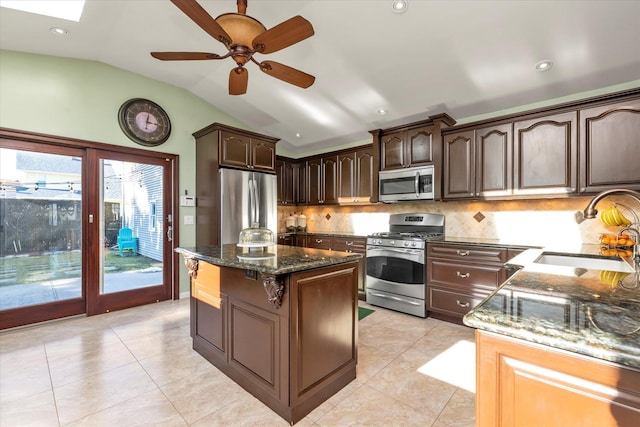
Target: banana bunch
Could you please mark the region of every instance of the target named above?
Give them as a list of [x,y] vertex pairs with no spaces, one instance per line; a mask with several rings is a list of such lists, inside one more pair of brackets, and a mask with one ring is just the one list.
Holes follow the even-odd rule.
[[627,226],[631,225],[631,221],[624,216],[615,205],[615,203],[608,208],[601,212],[600,217],[601,221],[605,224],[611,226]]
[[615,287],[631,273],[620,272],[616,272],[607,270],[601,270],[599,278],[602,283],[610,286]]

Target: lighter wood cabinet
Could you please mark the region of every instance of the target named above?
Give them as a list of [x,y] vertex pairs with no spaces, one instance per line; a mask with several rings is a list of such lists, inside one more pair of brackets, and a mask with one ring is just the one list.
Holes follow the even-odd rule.
[[583,157],[580,174],[580,192],[597,192],[619,187],[640,190],[640,99],[629,99],[611,104],[597,106],[580,110],[580,152]]
[[423,165],[432,163],[434,159],[433,155],[434,151],[434,126],[428,125],[389,133],[381,135],[381,170],[397,169]]
[[509,427],[532,426],[559,427],[573,426],[594,427],[636,427],[640,421],[640,371],[617,364],[579,355],[545,346],[480,331],[476,331],[477,372],[476,379],[476,427]]
[[577,143],[577,111],[568,112],[530,119],[521,120],[514,122],[513,138],[514,162],[514,194],[565,194],[577,192],[577,162],[578,158]]

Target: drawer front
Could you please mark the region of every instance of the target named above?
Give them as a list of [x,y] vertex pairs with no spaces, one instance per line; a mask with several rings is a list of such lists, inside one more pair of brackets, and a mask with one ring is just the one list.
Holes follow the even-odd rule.
[[428,283],[441,284],[449,284],[471,288],[478,286],[484,287],[490,290],[494,289],[506,280],[506,269],[497,265],[484,265],[465,263],[458,263],[444,260],[428,259],[427,277]]
[[490,293],[476,292],[461,292],[437,286],[428,286],[428,310],[437,312],[461,318],[468,312],[475,307],[480,304]]
[[366,239],[352,238],[338,237],[334,237],[332,249],[337,251],[352,252],[356,253],[365,254],[366,250]]
[[460,245],[452,245],[433,243],[428,243],[428,257],[434,257],[445,258],[466,261],[474,261],[489,262],[501,264],[508,260],[508,252],[506,248],[484,246]]
[[312,248],[322,249],[329,250],[332,248],[332,238],[329,236],[323,236],[318,235],[314,236],[307,236],[307,247]]

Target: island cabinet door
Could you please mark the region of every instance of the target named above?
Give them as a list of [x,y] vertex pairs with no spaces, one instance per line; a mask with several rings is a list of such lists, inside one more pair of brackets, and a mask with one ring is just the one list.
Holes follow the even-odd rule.
[[357,360],[357,287],[358,262],[353,262],[332,267],[291,274],[290,278],[291,300],[291,342],[290,346],[291,374],[291,403],[294,407],[316,401],[314,407],[355,378],[355,367]]
[[196,277],[192,278],[191,289],[191,333],[194,343],[194,348],[204,353],[205,357],[210,360],[215,357],[226,364],[227,358],[227,315],[228,299],[227,295],[221,292],[219,272],[220,268],[200,261]]
[[612,363],[518,340],[499,337],[492,334],[476,331],[477,370],[476,423],[477,427],[508,427],[531,426],[560,427],[572,426],[591,427],[630,427],[640,425],[640,371]]

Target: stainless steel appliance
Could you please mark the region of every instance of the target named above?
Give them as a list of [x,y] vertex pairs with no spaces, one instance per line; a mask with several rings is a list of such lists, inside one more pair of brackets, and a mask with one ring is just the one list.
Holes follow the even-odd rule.
[[434,165],[428,165],[426,166],[400,169],[396,170],[387,170],[379,172],[379,200],[383,202],[393,202],[417,200],[434,200]]
[[244,229],[254,227],[256,222],[259,227],[267,228],[272,231],[273,235],[277,236],[277,180],[276,175],[256,172],[221,168],[219,172],[220,198],[220,244],[238,243],[240,232]]
[[430,240],[442,240],[444,236],[444,216],[439,214],[423,213],[391,214],[389,232],[375,233],[367,238],[366,255],[366,303],[387,308],[421,317],[427,317],[426,304],[426,243]]

